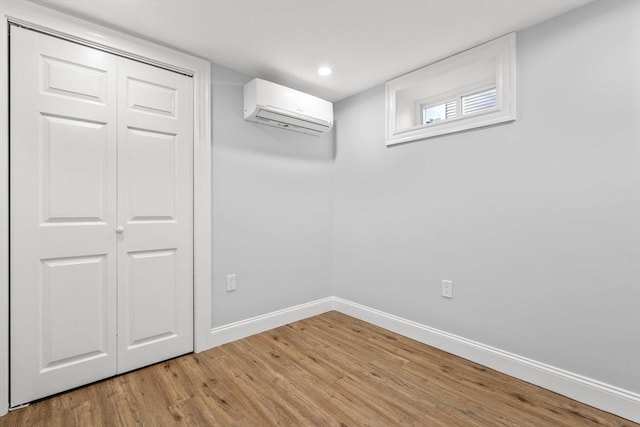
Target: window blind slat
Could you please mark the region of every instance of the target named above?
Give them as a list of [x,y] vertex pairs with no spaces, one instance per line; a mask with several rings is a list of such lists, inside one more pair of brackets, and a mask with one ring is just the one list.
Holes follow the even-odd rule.
[[455,101],[451,101],[446,103],[446,118],[448,119],[457,117],[456,116],[456,103]]

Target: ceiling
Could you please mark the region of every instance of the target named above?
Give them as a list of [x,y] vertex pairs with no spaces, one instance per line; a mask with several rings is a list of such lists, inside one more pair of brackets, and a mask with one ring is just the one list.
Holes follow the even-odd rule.
[[[209,59],[218,64],[252,76],[270,80],[335,102],[390,79],[511,31],[517,31],[590,2],[592,0],[32,0],[38,3]],[[324,65],[332,66],[333,74],[326,77],[317,75],[317,69]]]

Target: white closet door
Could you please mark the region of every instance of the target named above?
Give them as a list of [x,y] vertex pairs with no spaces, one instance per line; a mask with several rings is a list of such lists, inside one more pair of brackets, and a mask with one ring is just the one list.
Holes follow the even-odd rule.
[[185,353],[193,350],[193,186],[192,182],[193,122],[193,86],[189,77],[28,30],[11,28],[11,135],[10,140],[11,302],[11,405],[14,406]]
[[193,86],[189,77],[118,57],[118,218],[120,230],[118,241],[118,371],[123,372],[193,351],[193,265],[192,220],[193,216],[192,153],[193,139],[192,132]]
[[11,277],[10,300],[11,334],[11,404],[16,405],[113,375],[116,371],[116,134],[116,57],[92,49],[27,30],[13,27],[11,31],[10,207],[11,225],[10,258]]

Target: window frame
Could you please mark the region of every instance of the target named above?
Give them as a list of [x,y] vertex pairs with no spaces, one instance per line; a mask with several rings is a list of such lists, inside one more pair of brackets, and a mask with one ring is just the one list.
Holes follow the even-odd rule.
[[[452,56],[386,82],[386,145],[389,146],[497,124],[516,120],[516,33],[511,33]],[[422,98],[414,102],[415,123],[422,123],[422,105],[438,105],[456,99],[456,118],[399,129],[396,125],[396,94],[437,75],[459,69],[473,63],[487,60],[495,61],[495,77],[489,80],[485,78],[427,98]],[[496,107],[485,111],[479,111],[462,116],[462,97],[488,89],[496,87]]]
[[[498,106],[467,114],[463,114],[463,98],[467,96],[482,92],[488,90],[496,88],[496,84],[492,81],[486,79],[484,82],[476,83],[441,94],[419,100],[415,102],[416,116],[416,122],[420,122],[421,124],[406,130],[413,130],[425,126],[432,126],[446,122],[450,122],[467,118],[475,115],[491,113],[497,110]],[[424,123],[423,111],[428,108],[449,103],[450,102],[455,102],[455,109],[456,113],[455,117],[432,123]]]

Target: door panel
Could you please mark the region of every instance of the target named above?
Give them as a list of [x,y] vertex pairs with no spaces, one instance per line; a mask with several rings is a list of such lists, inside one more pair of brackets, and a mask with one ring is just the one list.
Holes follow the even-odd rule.
[[115,202],[109,199],[109,167],[113,160],[108,157],[109,144],[107,124],[77,119],[64,118],[41,114],[41,121],[42,132],[40,149],[42,201],[43,223],[56,224],[86,222],[105,222],[108,215],[106,209]]
[[127,222],[138,221],[176,221],[175,215],[176,209],[176,164],[177,135],[127,128],[128,157],[128,165],[131,171],[140,170],[145,172],[143,173],[129,175],[129,209]]
[[[42,370],[46,371],[63,368],[72,364],[106,356],[109,330],[105,315],[108,309],[107,267],[104,256],[90,256],[88,257],[73,257],[42,260],[41,285],[40,294],[42,295],[41,350]],[[73,297],[74,310],[68,310],[70,296]]]
[[192,78],[125,59],[118,58],[118,160],[119,170],[118,193],[118,219],[123,230],[118,240],[118,372],[123,372],[193,351],[193,279],[192,208],[193,204],[192,167],[192,119],[193,97]]
[[[176,252],[174,248],[170,250],[149,251],[129,253],[128,265],[130,274],[128,279],[129,301],[129,312],[130,320],[128,325],[130,340],[129,348],[135,348],[157,341],[176,338],[179,326],[176,321],[179,317],[174,303],[175,299],[176,265]],[[153,294],[153,298],[148,297]]]
[[172,117],[176,118],[176,107],[177,89],[172,87],[167,87],[151,82],[130,77],[127,79],[128,107],[130,111],[138,111]]
[[10,231],[11,405],[17,405],[116,374],[116,343],[116,130],[116,58],[95,50],[19,28],[11,28],[10,163]]
[[67,61],[61,58],[42,55],[42,77],[43,91],[58,95],[101,104],[105,105],[107,101],[108,83],[108,76],[106,70],[96,68],[91,66]]

